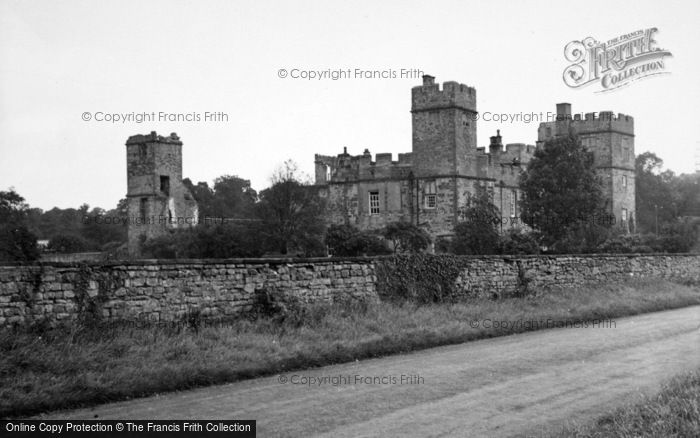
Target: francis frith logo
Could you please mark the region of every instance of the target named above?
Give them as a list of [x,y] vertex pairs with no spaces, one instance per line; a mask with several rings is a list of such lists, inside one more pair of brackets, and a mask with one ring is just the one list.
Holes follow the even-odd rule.
[[664,57],[672,55],[669,51],[658,47],[654,38],[657,28],[649,28],[622,35],[604,42],[600,42],[591,37],[580,40],[572,41],[565,46],[565,57],[571,64],[564,70],[563,79],[566,85],[572,88],[578,88],[598,83],[602,88],[596,92],[607,92],[628,85],[632,82],[649,76],[667,73]]

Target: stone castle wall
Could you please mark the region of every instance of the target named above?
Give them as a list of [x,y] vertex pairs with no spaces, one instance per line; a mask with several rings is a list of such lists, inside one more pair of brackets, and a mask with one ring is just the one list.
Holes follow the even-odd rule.
[[[178,321],[195,312],[208,319],[235,318],[249,313],[260,299],[281,303],[310,303],[352,300],[376,300],[378,296],[377,265],[390,266],[396,259],[389,257],[374,258],[283,260],[216,260],[146,261],[81,264],[57,263],[0,266],[0,327],[16,324],[30,324],[44,320],[51,324],[76,321],[87,316],[105,321],[144,320],[155,322]],[[700,254],[655,255],[488,256],[458,257],[461,268],[455,283],[462,296],[504,296],[519,290],[525,280],[529,287],[538,289],[554,286],[576,286],[593,282],[610,282],[633,278],[669,278],[700,284]]]

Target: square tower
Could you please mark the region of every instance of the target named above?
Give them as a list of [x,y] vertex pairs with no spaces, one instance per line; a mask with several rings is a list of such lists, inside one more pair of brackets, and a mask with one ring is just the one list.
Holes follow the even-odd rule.
[[412,88],[412,148],[414,160],[414,172],[416,177],[441,176],[476,176],[475,156],[476,152],[476,89],[456,82],[445,82],[441,90],[439,84],[435,84],[433,76],[423,75],[423,85]]
[[182,183],[182,142],[174,132],[168,137],[159,136],[154,131],[147,135],[136,135],[129,137],[126,143],[127,161],[127,195],[129,216],[128,237],[129,254],[136,257],[141,255],[141,243],[146,240],[163,234],[169,229],[196,225],[198,218],[197,204],[189,191]]
[[571,134],[575,135],[588,150],[593,152],[595,165],[603,184],[603,192],[606,202],[606,211],[615,217],[616,221],[629,231],[634,231],[635,211],[635,161],[634,138],[634,117],[622,114],[615,115],[610,111],[603,111],[599,113],[586,113],[583,119],[579,113],[572,117],[570,103],[557,104],[557,116],[555,121],[541,123],[538,129],[538,145],[554,137]]

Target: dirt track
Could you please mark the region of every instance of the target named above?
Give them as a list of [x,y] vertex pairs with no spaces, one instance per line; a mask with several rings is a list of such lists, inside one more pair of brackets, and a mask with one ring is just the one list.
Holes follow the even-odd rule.
[[[257,419],[258,436],[316,436],[339,437],[375,436],[427,437],[432,436],[508,436],[516,434],[539,435],[546,430],[554,430],[568,420],[584,420],[601,414],[622,403],[635,400],[642,391],[655,391],[660,382],[672,375],[700,367],[700,305],[687,308],[614,320],[613,328],[566,328],[545,330],[427,350],[409,354],[289,373],[284,375],[100,406],[90,409],[52,414],[51,418],[92,419],[154,419]],[[337,379],[335,383],[310,386],[298,383],[305,379],[324,376]],[[356,382],[356,376],[384,378],[384,384]],[[399,381],[401,375],[420,375],[412,383]]]

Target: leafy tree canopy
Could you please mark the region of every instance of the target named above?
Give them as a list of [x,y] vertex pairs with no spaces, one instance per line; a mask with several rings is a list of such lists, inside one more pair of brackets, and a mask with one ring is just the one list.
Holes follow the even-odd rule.
[[522,192],[521,209],[523,221],[534,229],[540,231],[546,244],[551,244],[562,239],[575,230],[579,230],[582,224],[598,224],[600,218],[605,216],[603,208],[603,198],[600,182],[596,174],[593,155],[573,136],[555,138],[546,142],[542,148],[537,149],[526,170],[521,176],[520,185]]

